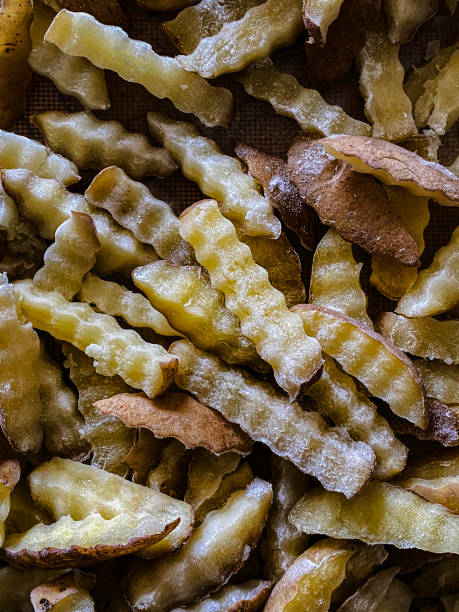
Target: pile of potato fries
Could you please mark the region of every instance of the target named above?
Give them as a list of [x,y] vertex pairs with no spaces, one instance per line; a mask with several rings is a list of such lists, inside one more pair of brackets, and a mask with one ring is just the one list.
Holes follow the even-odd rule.
[[[459,39],[444,46],[430,42],[425,64],[404,70],[399,47],[423,35],[422,25],[443,11],[454,20],[457,0],[137,0],[138,8],[117,0],[3,0],[0,7],[0,611],[137,612],[428,612],[459,612],[459,217],[432,258],[430,210],[459,206],[459,157],[448,168],[438,162],[443,137],[459,118]],[[232,130],[233,93],[212,79],[221,76],[295,123],[298,130],[283,158],[234,138],[232,154],[218,144],[222,130]],[[111,103],[106,70],[147,90],[152,109],[144,118],[150,133],[134,133],[105,114]],[[42,135],[41,143],[13,131],[26,111],[32,73],[84,107],[77,113],[49,108],[26,118]],[[146,186],[179,172],[198,187],[203,197],[177,216],[172,202],[160,199]],[[327,102],[321,93],[345,75],[358,78],[366,122]],[[131,12],[142,10],[145,19],[161,19],[164,33],[177,50],[176,57],[158,54],[149,42],[131,36]],[[274,52],[299,42],[306,47],[305,81],[279,70]],[[386,312],[367,307],[376,291],[385,298]],[[155,99],[169,99],[177,113],[155,111]]]

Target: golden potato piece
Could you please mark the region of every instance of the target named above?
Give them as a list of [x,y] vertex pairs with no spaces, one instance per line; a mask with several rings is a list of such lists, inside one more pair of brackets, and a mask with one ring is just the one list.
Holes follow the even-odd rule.
[[155,400],[150,399],[138,394],[121,394],[108,399],[96,402],[95,406],[99,413],[114,415],[121,419],[123,423],[129,427],[140,427],[149,429],[158,438],[175,437],[187,447],[192,448],[199,446],[206,448],[216,454],[231,452],[247,454],[251,451],[251,442],[249,437],[240,430],[238,426],[229,423],[218,413],[197,401],[187,394],[179,393],[171,393]]
[[[424,429],[427,425],[427,420],[424,391],[419,375],[409,359],[387,339],[358,322],[337,311],[313,305],[299,305],[291,309],[301,316],[306,331],[319,341],[325,353],[336,359],[343,369],[363,383],[371,394],[384,400],[394,413]],[[389,387],[386,381],[393,381]]]
[[459,404],[459,366],[452,365],[448,365],[438,360],[429,361],[420,359],[414,361],[414,365],[420,374],[427,396],[434,398],[446,404]]
[[132,39],[120,28],[104,25],[86,13],[73,13],[63,9],[57,15],[46,34],[45,40],[56,45],[59,49],[68,55],[85,57],[95,65],[118,73],[124,80],[141,84],[152,94],[160,99],[169,98],[178,109],[186,113],[194,113],[206,126],[228,125],[232,110],[232,96],[228,89],[211,87],[201,76],[185,71],[176,59],[156,54],[147,42]]
[[127,19],[118,1],[119,0],[43,0],[47,5],[57,12],[64,8],[70,11],[80,11],[88,13],[92,15],[101,22],[108,25],[113,25],[122,27],[126,27],[127,23]]
[[186,477],[188,466],[192,456],[192,452],[176,439],[172,439],[163,449],[161,455],[159,463],[156,467],[149,472],[146,482],[146,486],[156,491],[159,491],[178,499],[182,499],[185,493],[186,487]]
[[56,292],[43,291],[34,286],[31,281],[20,281],[15,283],[14,290],[23,314],[36,328],[46,331],[58,339],[68,341],[94,359],[95,368],[98,373],[108,376],[119,374],[129,385],[144,391],[147,395],[154,396],[163,393],[173,380],[178,361],[169,355],[160,345],[147,343],[134,331],[122,329],[112,316],[96,313],[86,304],[78,302],[69,302]]
[[392,581],[388,588],[384,597],[380,602],[375,609],[375,612],[409,612],[414,596],[414,595],[408,586],[401,581],[395,578]]
[[349,164],[332,158],[326,151],[323,144],[329,143],[329,139],[313,141],[303,135],[296,138],[289,150],[288,161],[290,177],[296,185],[300,194],[317,213],[324,224],[334,228],[342,238],[359,245],[371,254],[389,255],[405,265],[414,266],[418,265],[418,253],[416,243],[406,229],[391,203],[383,187],[373,178],[354,172]]
[[240,610],[246,612],[254,612],[261,609],[268,598],[272,587],[271,582],[253,579],[241,584],[225,586],[215,593],[207,597],[197,604],[183,608],[177,608],[172,612],[236,612]]
[[163,113],[151,112],[147,115],[149,129],[153,137],[169,150],[185,176],[198,184],[201,191],[219,202],[223,213],[236,222],[246,234],[277,238],[281,232],[281,224],[274,215],[270,201],[260,195],[256,182],[244,172],[241,164],[237,159],[223,154],[218,146],[212,139],[202,137],[192,124],[173,120]]
[[94,602],[88,591],[80,584],[76,574],[70,572],[47,583],[43,583],[32,590],[30,594],[30,599],[35,612],[45,612],[52,609],[56,612],[95,612]]
[[254,479],[246,489],[233,494],[223,508],[208,514],[203,523],[194,530],[189,540],[180,551],[167,557],[148,564],[137,564],[131,567],[127,580],[127,597],[130,604],[135,609],[171,609],[176,606],[190,603],[215,590],[226,583],[230,576],[240,568],[247,558],[251,548],[255,545],[261,533],[270,507],[272,495],[271,486],[263,480]]
[[387,35],[390,41],[394,45],[407,42],[412,39],[421,25],[432,17],[438,10],[438,0],[419,0],[415,2],[411,0],[385,0],[384,6],[387,23]]
[[318,413],[304,411],[296,404],[292,404],[268,383],[258,381],[244,371],[229,367],[215,357],[200,351],[187,341],[178,341],[168,350],[179,358],[179,365],[176,377],[176,384],[194,395],[202,402],[221,412],[230,421],[236,423],[256,441],[264,443],[276,454],[292,462],[303,472],[317,477],[324,487],[340,491],[349,496],[354,495],[365,483],[373,467],[374,453],[368,446],[360,442],[353,442],[345,432],[328,428]]
[[433,199],[440,204],[447,206],[457,206],[459,202],[459,180],[455,175],[439,164],[429,162],[414,153],[395,144],[376,138],[370,138],[339,135],[329,137],[321,141],[327,152],[337,158],[349,162],[355,171],[373,175],[383,182],[389,185],[399,185],[406,188],[414,195]]
[[303,6],[304,16],[304,20],[307,30],[315,42],[325,44],[327,40],[327,32],[330,25],[338,16],[344,0],[306,0]]
[[307,533],[323,533],[332,537],[345,538],[356,538],[369,544],[391,544],[401,548],[416,548],[438,553],[452,552],[456,554],[459,549],[459,518],[437,504],[433,504],[402,488],[383,482],[371,481],[361,492],[351,499],[347,499],[341,495],[316,488],[308,492],[294,507],[289,516],[289,520],[299,529]]
[[302,87],[295,77],[290,74],[279,72],[269,60],[252,64],[234,78],[244,86],[245,91],[256,98],[270,103],[278,114],[292,118],[299,124],[302,130],[324,136],[341,133],[361,135],[368,135],[372,132],[370,126],[349,116],[341,107],[328,104],[317,90]]
[[338,608],[339,612],[358,612],[362,610],[376,610],[378,605],[383,601],[393,581],[394,577],[400,569],[396,567],[386,569],[379,572],[373,576],[361,587]]
[[433,597],[442,595],[446,592],[450,592],[456,590],[459,579],[459,564],[457,556],[443,559],[433,563],[429,563],[426,567],[422,569],[421,573],[410,582],[410,587],[413,591],[416,597]]
[[239,241],[234,226],[221,215],[217,203],[212,200],[205,200],[187,209],[180,217],[180,232],[183,238],[194,247],[197,259],[208,270],[213,286],[224,293],[226,307],[241,320],[241,332],[253,341],[260,356],[272,366],[277,383],[294,399],[303,387],[308,387],[319,374],[322,364],[320,345],[306,335],[302,328],[300,318],[288,311],[284,295],[270,285],[267,271],[255,263],[249,247]]
[[134,443],[125,458],[126,463],[132,470],[131,480],[135,483],[145,485],[149,472],[159,463],[165,442],[156,438],[149,430],[140,428],[138,431]]
[[18,461],[10,459],[0,462],[0,546],[3,545],[5,533],[5,522],[8,516],[10,509],[10,498],[11,492],[20,479],[20,467]]
[[50,581],[61,574],[63,570],[48,570],[39,568],[27,569],[13,567],[9,565],[6,565],[0,569],[0,605],[2,612],[30,612],[32,609],[30,601],[30,593],[32,589],[46,581]]

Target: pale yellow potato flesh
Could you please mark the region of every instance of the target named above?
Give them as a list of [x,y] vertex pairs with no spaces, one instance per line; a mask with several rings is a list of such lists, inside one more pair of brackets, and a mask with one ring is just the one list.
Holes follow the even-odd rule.
[[259,479],[254,479],[245,490],[234,493],[222,508],[209,513],[201,525],[194,530],[189,540],[181,550],[167,557],[148,564],[137,564],[130,568],[127,579],[127,599],[134,609],[164,610],[195,601],[224,585],[232,574],[240,568],[247,558],[251,549],[256,543],[264,526],[271,503],[272,495],[271,484]]
[[256,579],[252,579],[242,584],[224,586],[218,591],[194,605],[188,606],[185,608],[176,608],[171,612],[227,612],[231,611],[235,612],[240,610],[246,612],[254,612],[262,607],[269,595],[272,586],[270,582]]
[[416,548],[436,553],[459,553],[459,517],[452,514],[440,505],[431,503],[405,489],[375,480],[370,482],[361,492],[351,499],[347,499],[340,494],[316,488],[307,493],[294,507],[289,516],[289,520],[299,529],[307,533],[323,533],[329,536],[339,538],[356,538],[369,544],[390,544],[400,548]]
[[334,229],[329,229],[316,247],[312,265],[309,292],[309,302],[317,305],[331,308],[338,310],[372,328],[373,324],[367,313],[367,297],[360,284],[360,274],[363,264],[357,264],[352,253],[352,244],[341,237]]
[[409,612],[414,595],[408,586],[403,582],[395,578],[392,581],[383,599],[379,602],[374,611],[375,612]]
[[59,293],[40,290],[31,281],[25,280],[14,283],[14,289],[22,314],[37,328],[48,332],[57,339],[69,342],[92,358],[97,372],[106,376],[117,374],[128,384],[143,391],[150,396],[160,395],[172,383],[177,365],[175,360],[160,345],[147,343],[133,330],[123,330],[112,316],[94,312],[87,304],[79,302],[68,302]]
[[249,247],[238,240],[236,231],[231,222],[223,217],[216,202],[212,200],[205,200],[190,207],[181,215],[179,229],[182,237],[194,247],[197,260],[208,270],[213,286],[224,293],[226,307],[240,319],[242,332],[254,343],[259,355],[273,367],[275,380],[289,395],[292,400],[297,396],[302,386],[310,384],[317,376],[322,366],[321,352],[319,343],[307,336],[302,327],[301,319],[287,309],[284,295],[270,284],[267,271],[255,263]]
[[0,546],[3,546],[5,537],[5,523],[9,514],[11,506],[11,493],[20,478],[20,468],[18,463],[14,460],[6,460],[1,462],[0,463]]
[[152,112],[147,114],[149,129],[153,137],[169,151],[187,178],[197,183],[202,192],[218,201],[224,214],[237,223],[242,230],[249,235],[257,235],[276,238],[281,234],[281,222],[274,216],[272,205],[268,199],[260,195],[259,189],[255,180],[245,173],[239,160],[224,154],[213,140],[201,136],[192,124],[174,120],[162,113]]
[[414,361],[414,365],[420,374],[427,396],[434,398],[446,404],[459,404],[459,366],[455,365],[449,365],[439,360],[429,361],[420,359]]
[[234,78],[243,85],[246,92],[256,98],[270,103],[278,114],[294,119],[304,131],[311,132],[324,136],[341,133],[359,135],[371,135],[371,128],[367,123],[351,118],[341,107],[328,104],[317,90],[302,87],[295,77],[289,74],[280,72],[268,61],[263,61],[252,64]]
[[57,229],[63,222],[70,218],[72,211],[88,214],[94,222],[101,247],[96,264],[97,271],[102,274],[117,272],[128,274],[136,267],[157,260],[157,256],[152,248],[139,242],[130,232],[121,228],[107,213],[98,210],[91,206],[83,196],[67,191],[60,182],[53,180],[40,178],[25,170],[2,170],[2,179],[5,190],[15,199],[20,213],[34,224],[43,238],[53,240]]
[[[386,401],[393,412],[422,428],[427,427],[427,417],[424,392],[419,375],[410,360],[390,342],[379,334],[338,311],[312,305],[299,305],[292,309],[301,316],[306,331],[320,342],[324,352],[335,359],[347,373],[356,378],[366,387],[371,394]],[[389,387],[386,381],[392,381]]]
[[398,572],[399,568],[395,567],[382,570],[373,576],[352,595],[338,608],[339,612],[359,612],[363,610],[370,612],[374,612],[379,604],[383,601],[392,582],[395,576]]
[[414,36],[420,26],[434,15],[438,9],[438,3],[434,0],[385,0],[384,5],[385,14],[388,23],[387,28],[387,34],[389,39],[392,44],[406,43]]
[[197,46],[190,54],[178,56],[178,60],[182,67],[187,70],[196,72],[205,78],[214,78],[225,73],[240,71],[254,61],[269,56],[279,48],[293,44],[303,29],[301,0],[266,0],[265,2],[250,9],[238,20],[223,24],[222,28],[214,35],[201,39]]
[[46,582],[34,588],[30,593],[30,600],[33,606],[34,612],[42,612],[46,609],[56,612],[95,612],[94,601],[87,590],[81,585],[76,573],[69,572],[50,582]]
[[88,13],[75,13],[62,9],[52,23],[45,36],[46,42],[53,43],[67,55],[84,57],[100,68],[112,70],[125,80],[143,85],[151,94],[161,99],[167,98],[182,112],[195,114],[206,126],[228,125],[232,112],[232,96],[228,89],[211,87],[201,76],[184,70],[176,59],[156,54],[148,43],[130,38],[120,27],[103,25]]
[[307,24],[309,27],[309,22],[320,31],[321,42],[324,44],[326,43],[327,32],[330,25],[338,16],[343,0],[306,0],[304,3],[304,17]]
[[328,428],[320,415],[316,413],[303,411],[297,404],[292,404],[268,383],[259,381],[246,372],[226,365],[216,357],[198,350],[189,341],[178,341],[168,350],[179,358],[179,365],[176,377],[176,384],[196,396],[202,402],[222,413],[230,421],[236,423],[256,441],[266,444],[272,452],[294,463],[302,472],[315,476],[326,488],[343,492],[346,496],[352,496],[363,486],[373,469],[374,453],[366,444],[352,441],[345,432]]

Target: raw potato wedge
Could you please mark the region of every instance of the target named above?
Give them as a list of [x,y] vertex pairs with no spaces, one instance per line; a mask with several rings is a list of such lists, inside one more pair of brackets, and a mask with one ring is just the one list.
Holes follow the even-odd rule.
[[376,322],[376,328],[378,332],[392,341],[399,349],[411,354],[429,359],[439,359],[444,361],[448,364],[459,364],[459,321],[453,320],[439,321],[430,317],[426,317],[411,319],[391,312],[381,313]]
[[303,5],[304,15],[304,22],[309,33],[315,42],[325,44],[327,39],[327,32],[330,25],[338,16],[344,0],[305,0]]
[[75,97],[87,108],[104,110],[108,109],[110,105],[104,71],[90,63],[86,58],[67,55],[54,45],[44,41],[44,37],[55,16],[55,12],[45,6],[37,0],[34,4],[34,18],[29,30],[32,42],[32,49],[28,58],[29,65],[34,72],[50,79],[61,93]]
[[284,295],[270,284],[266,270],[255,263],[249,247],[238,240],[236,231],[232,223],[222,216],[216,202],[212,200],[205,200],[187,209],[180,217],[180,232],[183,238],[194,247],[197,260],[208,270],[213,286],[224,293],[226,307],[240,319],[242,332],[254,343],[260,356],[273,367],[276,381],[289,395],[292,400],[296,398],[302,388],[309,386],[320,374],[322,363],[320,347],[318,342],[309,338],[303,330],[300,318],[288,311]]
[[370,126],[347,115],[341,107],[328,104],[316,89],[303,88],[294,76],[278,71],[269,60],[251,64],[241,73],[236,76],[236,80],[242,84],[246,92],[256,98],[270,103],[278,114],[292,118],[299,124],[302,130],[324,136],[340,133],[362,135],[368,135],[372,132]]
[[147,115],[149,129],[153,137],[169,151],[187,178],[197,183],[202,192],[219,202],[223,213],[238,224],[246,234],[277,238],[281,232],[281,224],[273,213],[271,204],[268,199],[260,195],[256,182],[244,172],[241,164],[237,159],[223,154],[218,146],[213,140],[201,136],[192,124],[173,120],[164,114],[150,111]]
[[440,596],[447,592],[451,592],[457,590],[459,579],[459,565],[457,557],[452,556],[427,565],[422,569],[421,573],[410,582],[410,587],[413,591],[416,597],[431,597]]
[[140,242],[150,244],[161,258],[169,260],[174,263],[181,265],[193,264],[195,261],[192,248],[181,239],[178,229],[178,221],[169,204],[154,197],[148,188],[141,183],[132,180],[118,167],[109,167],[101,172],[95,177],[85,193],[85,197],[90,204],[97,208],[104,209],[123,227],[130,231]]
[[365,609],[369,612],[373,612],[384,599],[392,583],[395,576],[400,569],[396,567],[386,569],[379,572],[373,576],[361,587],[338,608],[339,612],[358,612]]
[[42,179],[25,170],[2,170],[2,179],[5,190],[15,199],[20,213],[36,225],[41,236],[46,239],[53,240],[57,229],[63,222],[70,218],[72,211],[88,214],[94,222],[101,247],[95,268],[102,274],[117,272],[128,274],[137,266],[146,264],[156,260],[157,256],[152,248],[137,241],[133,235],[116,224],[106,212],[97,210],[88,203],[83,196],[67,191],[62,184],[54,180]]
[[[319,341],[325,353],[336,359],[345,371],[359,380],[371,394],[384,400],[395,414],[423,428],[427,426],[426,402],[420,377],[410,360],[387,339],[358,322],[337,311],[313,305],[299,305],[291,309],[301,316],[306,331]],[[388,380],[392,381],[390,386],[386,385]]]
[[10,459],[0,462],[0,546],[3,545],[5,534],[5,522],[8,516],[10,509],[10,500],[11,492],[19,481],[20,477],[20,467],[18,461]]
[[396,307],[396,312],[409,317],[423,317],[435,315],[448,310],[455,306],[459,301],[459,225],[453,232],[449,243],[437,251],[430,266],[420,271],[414,284],[408,293],[403,296]]
[[351,499],[347,499],[341,495],[316,488],[308,492],[294,507],[288,518],[298,529],[308,533],[323,533],[331,537],[344,538],[356,538],[369,544],[391,544],[401,548],[417,548],[437,553],[456,553],[459,549],[459,517],[452,514],[440,505],[431,503],[404,489],[384,482],[371,481],[360,493]]
[[119,26],[124,28],[127,24],[127,19],[118,1],[118,0],[44,0],[44,2],[56,12],[66,8],[70,11],[81,11],[93,15],[96,19],[105,24],[110,25]]
[[277,392],[269,383],[258,381],[244,371],[229,367],[215,357],[200,351],[187,341],[178,341],[168,350],[179,358],[179,365],[176,377],[176,384],[194,395],[202,402],[221,412],[230,421],[236,423],[256,441],[264,443],[276,454],[294,463],[302,472],[315,476],[326,488],[338,490],[348,496],[354,495],[365,483],[373,467],[374,453],[368,446],[360,442],[353,442],[345,432],[328,428],[318,413],[304,411],[296,404],[291,404],[286,397]]
[[131,567],[127,580],[127,599],[134,610],[171,609],[176,606],[190,603],[217,589],[226,583],[230,576],[242,566],[260,536],[270,507],[272,495],[271,486],[263,480],[254,479],[246,489],[233,494],[224,507],[209,514],[201,525],[194,530],[189,540],[180,551],[167,557],[148,564],[137,564]]
[[72,300],[81,287],[85,274],[95,266],[97,252],[101,249],[94,222],[87,214],[72,211],[70,218],[62,223],[56,231],[54,243],[45,251],[43,266],[35,274],[33,278],[34,285],[43,291],[58,291],[66,300]]
[[228,89],[212,87],[199,75],[185,71],[175,58],[157,55],[147,42],[132,39],[120,28],[104,25],[86,13],[74,13],[61,9],[46,33],[45,40],[54,44],[67,55],[84,57],[100,68],[112,70],[126,81],[138,83],[143,86],[152,94],[160,99],[169,98],[176,108],[186,113],[194,113],[206,126],[228,125],[232,111],[232,96]]
[[88,591],[80,584],[76,574],[70,572],[47,583],[43,583],[32,590],[30,594],[30,599],[35,612],[45,612],[52,609],[56,612],[95,612],[94,602]]
[[413,362],[420,375],[426,392],[426,395],[446,404],[459,404],[459,366],[448,365],[439,360],[429,361],[420,359]]
[[395,578],[392,581],[388,588],[384,597],[376,607],[374,612],[409,612],[414,596],[414,595],[408,586],[401,581]]
[[293,44],[302,30],[301,0],[266,0],[265,2],[250,9],[243,15],[241,19],[224,24],[217,34],[201,39],[195,49],[188,55],[178,56],[178,60],[182,67],[187,70],[196,72],[206,78],[214,78],[228,72],[237,72],[256,60],[267,57],[279,48]]
[[172,612],[235,612],[239,611],[248,612],[254,612],[261,609],[268,598],[271,590],[271,582],[253,579],[241,584],[225,586],[215,593],[207,597],[197,604],[189,606],[185,608],[175,608]]
[[320,241],[315,251],[312,265],[309,292],[309,302],[319,306],[324,306],[338,310],[372,328],[373,324],[367,313],[367,297],[360,285],[360,274],[363,264],[357,264],[352,253],[352,244],[343,239],[334,229],[330,229]]
[[153,147],[144,134],[131,133],[120,123],[116,121],[102,121],[89,112],[70,113],[55,111],[48,111],[41,114],[32,116],[31,123],[39,128],[48,146],[54,151],[63,155],[75,163],[79,169],[89,168],[102,169],[112,165],[120,167],[131,177],[138,180],[146,176],[155,176],[162,178],[169,175],[177,169],[170,155],[165,149]]
[[148,429],[158,438],[174,437],[181,441],[186,447],[191,448],[201,446],[217,454],[232,452],[243,454],[249,453],[251,449],[251,440],[238,427],[229,423],[218,413],[197,401],[187,394],[179,393],[172,393],[153,400],[137,394],[121,394],[108,399],[96,402],[95,407],[101,414],[109,414],[119,417],[127,427],[140,427]]
[[337,158],[349,162],[354,170],[361,173],[371,174],[387,185],[398,185],[407,189],[414,195],[433,199],[441,205],[450,206],[458,206],[459,200],[459,178],[442,166],[425,160],[420,156],[397,145],[377,138],[369,138],[353,136],[338,135],[329,137],[321,141],[327,152]]
[[163,449],[161,455],[159,463],[156,467],[149,472],[146,482],[146,486],[156,491],[159,491],[178,499],[182,499],[184,495],[186,487],[186,475],[190,461],[193,453],[176,439],[172,439]]
[[33,609],[30,602],[30,593],[32,589],[46,581],[50,581],[61,574],[63,570],[47,570],[39,568],[31,569],[16,568],[9,565],[0,568],[0,604],[2,612],[31,612]]
[[0,128],[9,129],[14,121],[26,111],[26,89],[31,79],[31,72],[26,60],[31,48],[31,43],[28,29],[33,17],[33,4],[31,0],[3,0],[0,12],[0,84],[2,95],[0,106]]
[[416,243],[406,229],[391,203],[383,187],[375,179],[353,171],[350,165],[345,162],[333,159],[326,151],[323,145],[330,139],[312,141],[303,135],[296,138],[289,150],[288,161],[290,177],[297,187],[300,194],[317,213],[324,224],[334,228],[342,238],[357,244],[371,254],[388,255],[405,265],[414,266],[418,265],[418,253]]
[[147,343],[134,330],[121,328],[112,316],[96,313],[86,304],[78,302],[69,302],[56,292],[43,291],[34,286],[31,281],[20,281],[15,283],[14,290],[23,315],[37,328],[46,331],[58,339],[68,341],[94,359],[94,364],[97,372],[106,376],[119,375],[129,384],[135,388],[143,390],[149,396],[161,395],[173,380],[177,365],[177,360],[170,356],[160,345]]
[[438,0],[384,0],[384,6],[387,23],[387,35],[390,41],[394,45],[407,42],[412,39],[421,25],[432,17],[438,11]]

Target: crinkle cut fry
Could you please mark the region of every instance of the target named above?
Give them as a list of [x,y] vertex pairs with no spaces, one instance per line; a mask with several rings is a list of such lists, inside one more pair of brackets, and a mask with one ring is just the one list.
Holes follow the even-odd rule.
[[421,359],[417,359],[413,362],[421,377],[427,396],[434,398],[446,404],[459,404],[459,366],[448,365],[441,361],[435,360],[433,361]]
[[217,203],[212,200],[205,200],[187,209],[180,217],[180,233],[194,248],[197,259],[209,272],[213,286],[224,293],[226,306],[241,320],[241,330],[255,345],[260,356],[273,367],[276,381],[289,395],[293,401],[301,389],[307,387],[319,376],[322,365],[321,351],[319,343],[307,336],[303,329],[299,318],[288,311],[283,294],[273,288],[269,282],[266,270],[254,263],[249,247],[239,241],[234,226],[221,215]]

